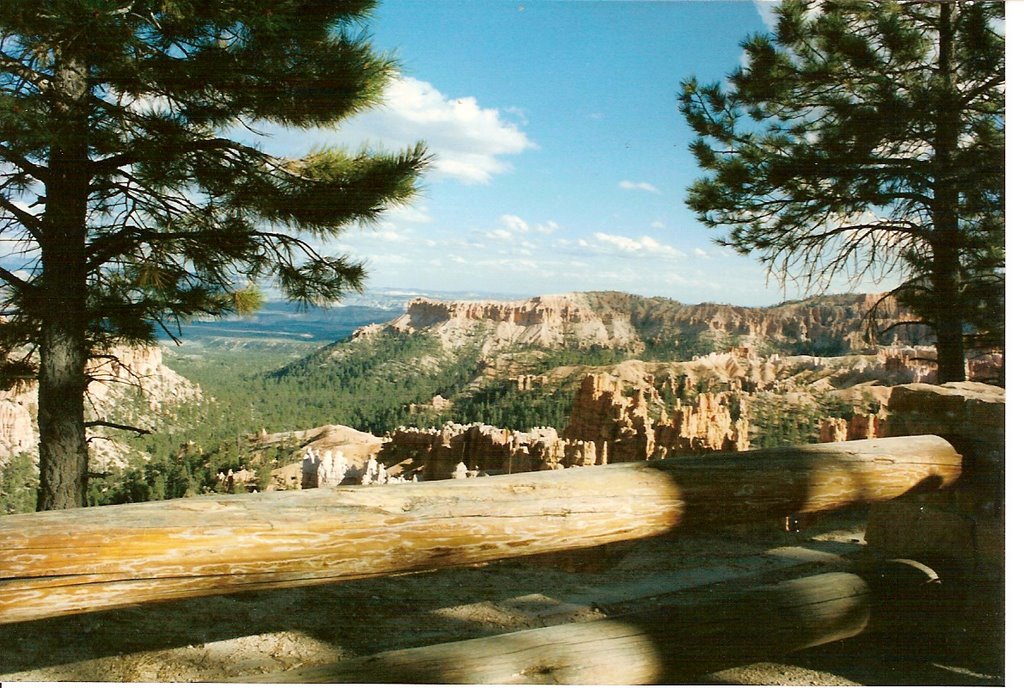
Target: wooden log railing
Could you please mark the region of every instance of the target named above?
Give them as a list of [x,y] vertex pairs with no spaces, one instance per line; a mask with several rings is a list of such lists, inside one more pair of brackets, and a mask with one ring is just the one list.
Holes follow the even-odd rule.
[[196,498],[0,517],[0,624],[119,607],[138,603],[253,590],[299,586],[453,566],[655,536],[673,530],[759,520],[891,499],[912,491],[949,487],[961,474],[961,456],[944,440],[931,435],[816,445],[538,473],[371,488],[359,487]]
[[233,678],[230,682],[286,684],[311,683],[478,684],[587,684],[620,685],[691,682],[709,672],[762,660],[856,636],[866,631],[903,631],[927,617],[934,623],[937,573],[912,561],[889,561],[860,572],[831,572],[755,587],[708,601],[694,602],[683,596],[667,600],[656,610],[579,623],[570,623],[435,645],[397,650],[275,673]]

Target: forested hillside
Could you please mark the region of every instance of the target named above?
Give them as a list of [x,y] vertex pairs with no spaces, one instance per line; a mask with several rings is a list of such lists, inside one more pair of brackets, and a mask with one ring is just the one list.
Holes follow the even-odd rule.
[[[630,359],[652,362],[690,361],[694,357],[738,347],[758,350],[761,354],[848,353],[854,345],[863,347],[864,311],[872,302],[862,295],[827,297],[760,310],[708,304],[688,307],[668,299],[604,292],[510,302],[448,302],[415,299],[407,312],[386,325],[372,325],[350,336],[354,318],[347,318],[340,340],[320,347],[302,336],[302,317],[270,313],[291,335],[269,344],[264,332],[251,339],[243,332],[203,339],[201,345],[167,347],[166,363],[204,388],[204,402],[186,412],[176,432],[155,433],[132,442],[152,459],[94,480],[90,495],[95,503],[173,497],[226,487],[218,474],[250,465],[251,439],[261,432],[287,432],[331,424],[344,425],[381,436],[398,426],[439,427],[446,422],[481,423],[523,431],[536,426],[564,427],[581,378],[589,372]],[[752,411],[766,429],[761,441],[772,444],[813,438],[816,420],[805,403],[758,404]],[[267,481],[276,456],[268,456],[258,469]],[[322,325],[334,316],[309,315]],[[317,340],[327,333],[313,327]]]

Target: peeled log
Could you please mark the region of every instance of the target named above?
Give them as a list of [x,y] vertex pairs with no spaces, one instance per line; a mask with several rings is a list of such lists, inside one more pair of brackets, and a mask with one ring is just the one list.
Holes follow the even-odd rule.
[[626,615],[613,619],[561,625],[437,645],[384,652],[327,665],[307,667],[267,675],[231,678],[231,682],[288,684],[303,683],[564,684],[624,685],[691,682],[704,674],[855,636],[867,630],[888,630],[919,610],[923,589],[936,579],[932,571],[913,562],[890,562],[870,574],[827,573],[754,588],[707,603],[669,603],[654,612]]
[[913,490],[940,489],[959,478],[962,459],[946,441],[931,435],[838,443],[504,476],[380,487],[345,487],[248,495],[216,496],[0,517],[0,624],[119,607],[136,603],[324,583],[445,567],[597,545],[658,535],[670,531],[831,510],[852,504],[889,500]]

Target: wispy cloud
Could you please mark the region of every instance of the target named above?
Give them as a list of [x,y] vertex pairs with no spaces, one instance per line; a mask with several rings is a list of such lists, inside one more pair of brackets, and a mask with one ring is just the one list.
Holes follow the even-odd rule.
[[618,188],[626,190],[639,190],[657,194],[662,193],[660,189],[651,183],[643,181],[637,181],[623,180],[618,183]]
[[[517,123],[504,117],[501,109],[482,106],[473,96],[452,98],[442,93],[430,83],[409,77],[399,77],[386,86],[380,106],[346,120],[337,130],[320,129],[316,133],[289,131],[269,131],[274,137],[283,139],[283,145],[301,143],[318,145],[379,146],[386,150],[399,150],[421,141],[425,142],[434,159],[429,174],[438,177],[455,179],[466,184],[486,184],[495,176],[513,169],[507,158],[537,147]],[[513,107],[503,110],[515,118],[520,118],[519,110]]]
[[519,120],[520,124],[528,126],[529,122],[527,111],[523,108],[512,106],[503,108],[503,111]]
[[485,233],[485,236],[490,239],[506,241],[511,240],[514,236],[513,232],[505,229],[495,229]]
[[393,206],[387,210],[384,217],[386,221],[407,224],[423,224],[432,222],[433,219],[426,207],[414,204],[408,205],[399,205]]
[[753,3],[761,19],[769,29],[775,29],[777,18],[773,11],[780,5],[781,0],[753,0]]
[[557,223],[551,220],[541,223],[532,225],[524,219],[516,215],[510,214],[505,214],[500,217],[499,221],[503,228],[509,231],[524,234],[531,232],[547,235],[551,234],[558,230],[559,226]]
[[393,80],[386,90],[383,109],[366,116],[381,125],[380,134],[393,136],[401,132],[425,141],[436,157],[435,168],[440,175],[453,177],[467,183],[486,183],[495,175],[510,170],[510,165],[498,156],[514,155],[536,146],[516,124],[503,119],[498,109],[481,107],[475,97],[448,98],[429,83],[408,77]]
[[630,237],[619,235],[612,235],[598,232],[592,236],[600,243],[630,254],[641,254],[645,255],[678,257],[683,255],[681,251],[667,244],[662,243],[651,237],[645,235],[635,239]]

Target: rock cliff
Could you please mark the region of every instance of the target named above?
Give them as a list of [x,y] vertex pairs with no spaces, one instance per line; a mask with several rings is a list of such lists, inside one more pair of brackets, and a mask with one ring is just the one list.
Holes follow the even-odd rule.
[[[933,373],[926,348],[892,347],[872,353],[839,357],[779,356],[760,358],[744,347],[680,362],[628,361],[585,374],[579,382],[566,426],[560,432],[548,427],[519,432],[479,423],[463,425],[450,422],[440,429],[399,428],[388,435],[378,459],[394,473],[429,480],[471,475],[554,469],[576,466],[648,460],[721,451],[745,451],[751,447],[753,432],[750,405],[778,400],[811,410],[823,399],[842,400],[854,409],[847,418],[821,417],[818,441],[838,441],[882,436],[891,385],[928,379]],[[537,384],[547,384],[547,379],[520,376],[508,382],[522,392]]]
[[[552,428],[534,428],[527,432],[498,428],[481,423],[463,424],[447,423],[439,429],[399,428],[389,433],[377,458],[391,474],[430,480],[469,477],[622,462],[630,462],[717,451],[741,451],[749,448],[747,420],[741,416],[734,420],[731,414],[733,395],[726,393],[698,393],[692,406],[677,400],[668,411],[656,388],[654,376],[644,373],[644,363],[633,361],[616,367],[613,371],[587,375],[581,381],[566,428],[560,433]],[[653,417],[654,407],[660,408],[660,418]]]
[[507,430],[480,423],[466,425],[449,423],[439,429],[399,428],[393,431],[385,442],[378,460],[392,472],[427,480],[471,477],[563,468],[566,444],[553,428],[535,428],[528,432]]
[[[99,418],[142,427],[152,427],[164,422],[175,406],[197,402],[202,396],[197,386],[164,365],[160,347],[120,347],[111,351],[109,357],[95,360],[88,371],[93,380],[88,387],[87,415],[91,418]],[[30,382],[14,390],[0,391],[0,463],[16,453],[37,451],[38,431],[36,421],[38,389],[36,383]],[[101,470],[111,463],[122,465],[127,451],[124,445],[95,433],[96,439],[89,443],[96,469]]]
[[371,434],[340,425],[329,425],[302,431],[269,434],[262,433],[256,437],[253,450],[258,462],[265,460],[272,450],[282,446],[292,447],[292,458],[284,465],[273,470],[270,489],[284,489],[325,487],[337,485],[343,482],[354,482],[365,473],[368,463],[380,452],[382,439]]
[[[640,351],[652,346],[685,346],[702,337],[709,346],[736,343],[749,347],[780,347],[784,350],[810,349],[835,354],[862,350],[871,346],[866,333],[865,316],[875,306],[878,325],[883,328],[912,316],[887,302],[878,305],[878,295],[857,294],[823,297],[762,308],[753,308],[714,304],[684,305],[666,298],[649,298],[614,292],[587,292],[535,297],[524,301],[439,301],[417,297],[409,303],[405,314],[385,325],[370,326],[357,331],[355,337],[366,337],[382,331],[407,332],[430,331],[438,335],[445,347],[458,347],[482,337],[485,350],[517,345],[551,348],[586,348],[592,346]],[[901,328],[903,340],[916,344],[930,341],[927,332],[919,326]],[[887,335],[887,343],[900,340],[894,335]]]
[[[680,337],[702,335],[721,346],[732,340],[745,347],[778,347],[785,351],[815,350],[833,355],[863,350],[872,346],[866,331],[866,318],[873,308],[879,330],[899,322],[914,320],[912,314],[875,294],[851,294],[816,297],[769,307],[744,307],[706,303],[686,306],[665,298],[647,298],[611,292],[598,292],[585,295],[599,312],[629,312],[632,324],[643,339],[664,343]],[[886,344],[902,341],[914,344],[930,343],[931,339],[926,329],[920,326],[903,326],[899,335],[889,334],[882,338]]]
[[[568,440],[591,441],[596,443],[599,463],[629,462],[714,451],[742,451],[749,448],[747,420],[740,415],[734,420],[731,413],[732,397],[729,393],[697,393],[694,404],[686,404],[677,399],[671,408],[667,407],[656,388],[654,375],[646,375],[631,384],[609,373],[596,373],[585,377],[576,396],[563,436]],[[652,420],[652,406],[661,407],[660,418]]]
[[[901,319],[911,319],[908,313],[886,302],[880,305],[878,295],[858,294],[812,299],[763,308],[753,308],[705,303],[687,306],[665,298],[648,298],[613,292],[591,292],[537,297],[522,301],[438,301],[419,297],[410,302],[407,311],[384,326],[372,326],[357,331],[354,337],[366,337],[382,331],[417,332],[428,330],[437,334],[446,347],[459,347],[483,330],[490,349],[514,344],[547,347],[614,347],[639,350],[654,343],[671,343],[698,336],[716,344],[733,338],[748,346],[767,345],[824,349],[836,353],[860,350],[868,346],[863,320],[869,309],[876,306],[879,326],[884,328]],[[928,334],[920,327],[902,328],[903,339],[915,343],[928,343]]]
[[[584,347],[594,346],[622,348],[635,347],[639,340],[625,313],[602,319],[594,310],[584,294],[537,296],[520,302],[468,301],[447,302],[421,298],[411,300],[405,314],[390,322],[385,328],[398,332],[431,331],[438,335],[444,346],[456,348],[480,337],[484,338],[484,351],[511,346],[533,346],[545,348]],[[381,328],[363,328],[355,336],[365,336]]]

